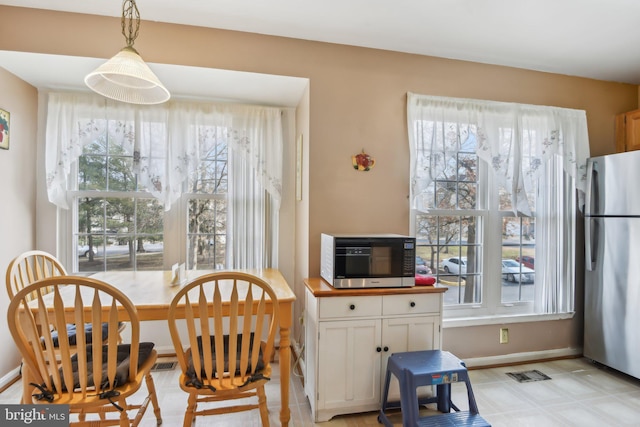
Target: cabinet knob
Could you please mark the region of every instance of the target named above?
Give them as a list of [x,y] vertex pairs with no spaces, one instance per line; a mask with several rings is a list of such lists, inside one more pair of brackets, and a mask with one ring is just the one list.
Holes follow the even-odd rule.
[[355,306],[356,305],[352,304],[349,306],[350,310],[355,310]]
[[382,348],[378,346],[376,349],[377,352],[381,352],[382,350]]
[[383,348],[384,352],[388,352],[389,350],[389,348],[390,347],[386,346]]
[[415,307],[416,305],[417,304],[413,301],[410,302],[410,307]]

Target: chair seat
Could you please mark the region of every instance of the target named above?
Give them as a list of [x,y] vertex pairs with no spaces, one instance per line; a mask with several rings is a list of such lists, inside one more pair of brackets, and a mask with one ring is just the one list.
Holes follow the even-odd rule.
[[[126,383],[128,378],[130,365],[130,344],[121,344],[117,346],[117,364],[114,384],[109,385],[107,379],[106,365],[103,365],[101,374],[102,382],[99,389],[114,388],[120,386]],[[141,368],[151,355],[154,347],[154,343],[148,342],[139,342],[138,359],[138,368]],[[79,380],[78,364],[78,354],[74,354],[71,359],[73,369],[74,381],[74,389],[80,386]],[[88,345],[86,349],[86,359],[90,368],[93,364],[92,362],[93,352],[93,345]],[[107,359],[107,353],[109,349],[108,344],[101,347],[103,361]],[[93,375],[89,375],[87,381],[90,386],[95,386]]]
[[[194,389],[198,389],[198,394],[214,396],[215,395],[222,397],[228,394],[236,394],[241,393],[246,389],[253,389],[257,383],[261,382],[265,383],[270,380],[272,370],[270,366],[257,373],[253,379],[248,379],[242,380],[240,376],[230,380],[227,376],[222,379],[213,378],[210,380],[203,378],[202,383],[198,384],[198,380],[191,375],[187,374],[182,374],[180,378],[180,385],[181,389],[187,392]],[[233,380],[233,384],[229,383]]]

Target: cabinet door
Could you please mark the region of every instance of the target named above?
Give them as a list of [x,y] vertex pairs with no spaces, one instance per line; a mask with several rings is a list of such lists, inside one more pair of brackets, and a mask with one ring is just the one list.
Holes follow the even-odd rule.
[[640,110],[635,110],[626,114],[626,150],[628,151],[640,149]]
[[326,409],[345,408],[369,404],[380,404],[380,354],[376,349],[380,345],[381,323],[379,319],[365,320],[331,321],[319,322],[318,357],[318,381],[317,392],[318,410]]
[[[382,320],[382,343],[383,349],[389,349],[383,352],[382,369],[381,394],[384,388],[384,376],[386,372],[387,361],[391,354],[401,352],[438,349],[440,341],[440,316],[416,316],[414,317],[388,318]],[[388,399],[390,401],[399,400],[400,396],[398,381],[392,374],[391,378]]]
[[624,113],[618,114],[615,121],[616,145],[616,151],[620,152],[636,150],[640,149],[640,109]]

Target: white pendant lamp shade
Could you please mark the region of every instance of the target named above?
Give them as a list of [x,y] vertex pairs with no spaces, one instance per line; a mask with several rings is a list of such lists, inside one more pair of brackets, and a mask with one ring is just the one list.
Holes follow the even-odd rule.
[[138,104],[157,104],[165,102],[170,99],[170,94],[133,47],[128,46],[124,48],[117,54],[85,77],[85,83],[92,90],[108,98],[124,102]]
[[165,102],[170,99],[170,94],[134,48],[133,44],[139,33],[140,21],[140,16],[135,0],[123,0],[123,9],[121,23],[123,35],[126,41],[126,46],[116,55],[85,77],[85,84],[95,92],[108,98],[127,103],[152,105]]

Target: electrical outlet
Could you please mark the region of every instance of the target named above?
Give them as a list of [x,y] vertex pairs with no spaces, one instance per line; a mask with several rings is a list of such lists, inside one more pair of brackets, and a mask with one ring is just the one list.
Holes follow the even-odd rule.
[[509,332],[508,328],[501,328],[500,331],[500,344],[504,344],[508,343],[509,339]]

